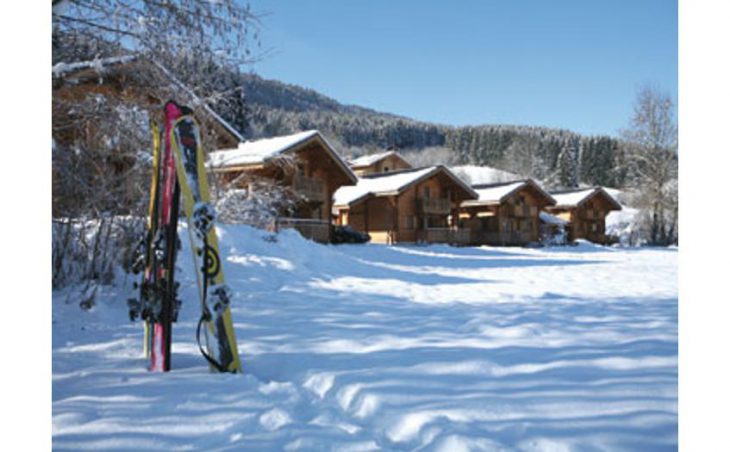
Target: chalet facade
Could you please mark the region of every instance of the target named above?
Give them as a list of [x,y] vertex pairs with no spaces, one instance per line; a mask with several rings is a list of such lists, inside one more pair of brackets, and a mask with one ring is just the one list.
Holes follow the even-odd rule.
[[470,230],[470,243],[476,245],[509,246],[521,246],[531,243],[537,243],[540,239],[540,224],[539,213],[546,207],[555,204],[555,200],[536,183],[530,179],[502,183],[473,185],[472,187],[478,195],[478,199],[462,202],[459,218],[461,224]]
[[331,214],[333,194],[342,186],[357,183],[357,178],[324,137],[316,129],[291,135],[239,143],[235,149],[221,150],[209,154],[208,167],[227,188],[250,188],[253,179],[267,179],[288,188],[298,196],[293,214],[278,218],[275,228],[295,228],[304,236],[317,241],[325,243],[330,241],[332,220]]
[[363,156],[349,162],[350,167],[357,176],[362,176],[372,174],[388,173],[388,172],[412,169],[412,165],[399,154],[395,150],[381,153]]
[[623,209],[621,205],[605,190],[600,187],[592,187],[592,188],[555,192],[551,195],[557,200],[555,205],[547,208],[548,212],[568,222],[568,240],[585,239],[595,243],[606,244],[611,240],[605,235],[605,219],[609,212]]
[[433,243],[456,243],[465,244],[469,231],[459,230],[456,221],[459,206],[462,201],[477,198],[476,192],[444,166],[433,166],[428,168],[413,169],[363,176],[355,186],[340,188],[335,194],[334,212],[340,225],[348,225],[357,230],[370,234],[372,242],[389,244],[422,242]]

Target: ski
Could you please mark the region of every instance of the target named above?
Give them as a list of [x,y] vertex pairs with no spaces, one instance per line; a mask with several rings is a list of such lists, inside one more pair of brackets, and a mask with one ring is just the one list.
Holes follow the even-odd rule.
[[[181,106],[170,100],[165,106],[166,116],[178,116],[166,133],[165,141],[170,143],[174,154],[178,180],[182,192],[183,206],[188,222],[188,229],[196,274],[201,308],[201,316],[198,323],[196,333],[199,350],[209,363],[211,368],[220,372],[241,372],[241,367],[237,347],[230,306],[231,294],[225,283],[217,237],[214,225],[215,213],[210,203],[210,195],[204,163],[204,157],[198,125],[189,108]],[[205,337],[205,347],[201,338],[201,334]]]
[[150,192],[145,233],[137,248],[135,258],[131,268],[134,275],[142,272],[141,281],[135,284],[135,288],[139,289],[139,299],[128,299],[129,315],[131,321],[141,318],[144,323],[144,334],[143,351],[145,358],[150,358],[151,346],[151,326],[153,322],[153,313],[158,310],[159,298],[157,263],[154,253],[153,242],[158,229],[158,210],[160,202],[159,198],[160,172],[161,165],[160,134],[159,126],[152,120],[150,125],[153,141],[152,164],[152,174],[150,186]]
[[169,138],[169,132],[177,117],[173,112],[165,111],[164,128],[164,146],[161,153],[158,217],[157,228],[152,245],[156,268],[156,282],[154,290],[155,302],[149,316],[151,325],[150,350],[150,371],[170,371],[171,363],[172,324],[176,320],[179,303],[177,299],[177,285],[174,278],[176,257],[179,246],[177,232],[180,192],[171,144]]

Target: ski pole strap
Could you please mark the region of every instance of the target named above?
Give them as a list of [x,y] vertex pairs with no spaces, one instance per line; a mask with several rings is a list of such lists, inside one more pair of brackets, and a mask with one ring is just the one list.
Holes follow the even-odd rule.
[[223,365],[219,363],[205,351],[200,339],[202,326],[204,322],[208,321],[211,317],[209,312],[206,309],[201,316],[198,323],[196,333],[196,338],[199,349],[204,358],[214,367],[220,372],[227,372],[227,369]]

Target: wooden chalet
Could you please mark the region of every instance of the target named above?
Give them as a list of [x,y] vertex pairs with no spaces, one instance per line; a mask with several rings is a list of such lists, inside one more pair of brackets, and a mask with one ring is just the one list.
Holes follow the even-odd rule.
[[434,166],[425,168],[401,170],[363,176],[355,186],[343,187],[336,192],[334,210],[337,216],[337,223],[370,234],[372,242],[391,244],[420,242],[465,244],[468,237],[468,231],[459,229],[456,220],[459,206],[463,200],[477,199],[477,194],[465,183],[444,166]]
[[609,212],[623,209],[621,205],[605,190],[600,187],[594,187],[574,190],[553,192],[552,195],[556,201],[556,204],[547,208],[548,212],[567,221],[568,240],[585,239],[595,243],[605,244],[610,241],[605,232],[605,219]]
[[193,109],[196,119],[200,122],[205,145],[217,147],[233,146],[244,139],[239,132],[162,66],[131,55],[68,63],[58,63],[52,67],[53,113],[54,121],[63,120],[70,114],[66,110],[73,111],[80,101],[87,99],[108,98],[149,112],[152,119],[163,122],[163,105],[167,100],[172,99]]
[[[125,176],[133,172],[138,163],[138,154],[141,148],[152,154],[152,139],[148,128],[150,119],[163,124],[163,105],[169,98],[191,107],[201,127],[200,131],[204,149],[233,146],[244,138],[235,129],[160,65],[134,56],[121,56],[84,61],[56,63],[52,68],[52,135],[54,148],[52,166],[53,216],[66,216],[69,212],[85,210],[97,193],[103,199],[103,193],[110,193],[110,189],[106,184],[112,181],[116,199],[112,201],[104,201],[107,207],[119,213],[133,205],[140,192],[139,178]],[[68,162],[78,158],[78,150],[84,150],[87,154],[86,162],[78,167]],[[83,183],[74,182],[64,172],[74,167]]]
[[471,187],[478,193],[478,199],[462,202],[459,218],[460,223],[471,231],[470,243],[476,245],[509,246],[520,246],[540,241],[540,226],[539,213],[547,206],[555,204],[555,200],[532,179],[521,180],[501,183],[475,185]]
[[285,136],[242,142],[234,149],[216,151],[209,154],[208,167],[227,188],[249,188],[252,179],[259,178],[271,180],[291,189],[299,198],[293,215],[283,216],[277,219],[276,228],[295,228],[305,237],[325,243],[330,241],[332,221],[331,215],[333,194],[339,187],[357,183],[357,178],[325,138],[316,129]]
[[350,167],[357,176],[362,176],[372,174],[377,174],[408,169],[412,169],[412,165],[406,160],[396,151],[389,151],[385,152],[363,156],[349,162]]

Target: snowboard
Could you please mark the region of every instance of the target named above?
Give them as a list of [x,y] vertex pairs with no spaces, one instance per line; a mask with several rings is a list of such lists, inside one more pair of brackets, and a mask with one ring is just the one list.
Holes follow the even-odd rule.
[[201,316],[197,324],[196,337],[200,351],[209,363],[211,368],[220,372],[240,372],[241,368],[230,307],[231,293],[225,282],[217,236],[214,226],[215,213],[210,203],[210,196],[204,161],[204,154],[200,137],[200,129],[190,109],[169,101],[165,106],[166,116],[177,117],[168,130],[165,139],[171,143],[171,149],[174,155],[177,175],[182,194],[183,208],[188,221],[188,233],[192,252],[201,307]]

